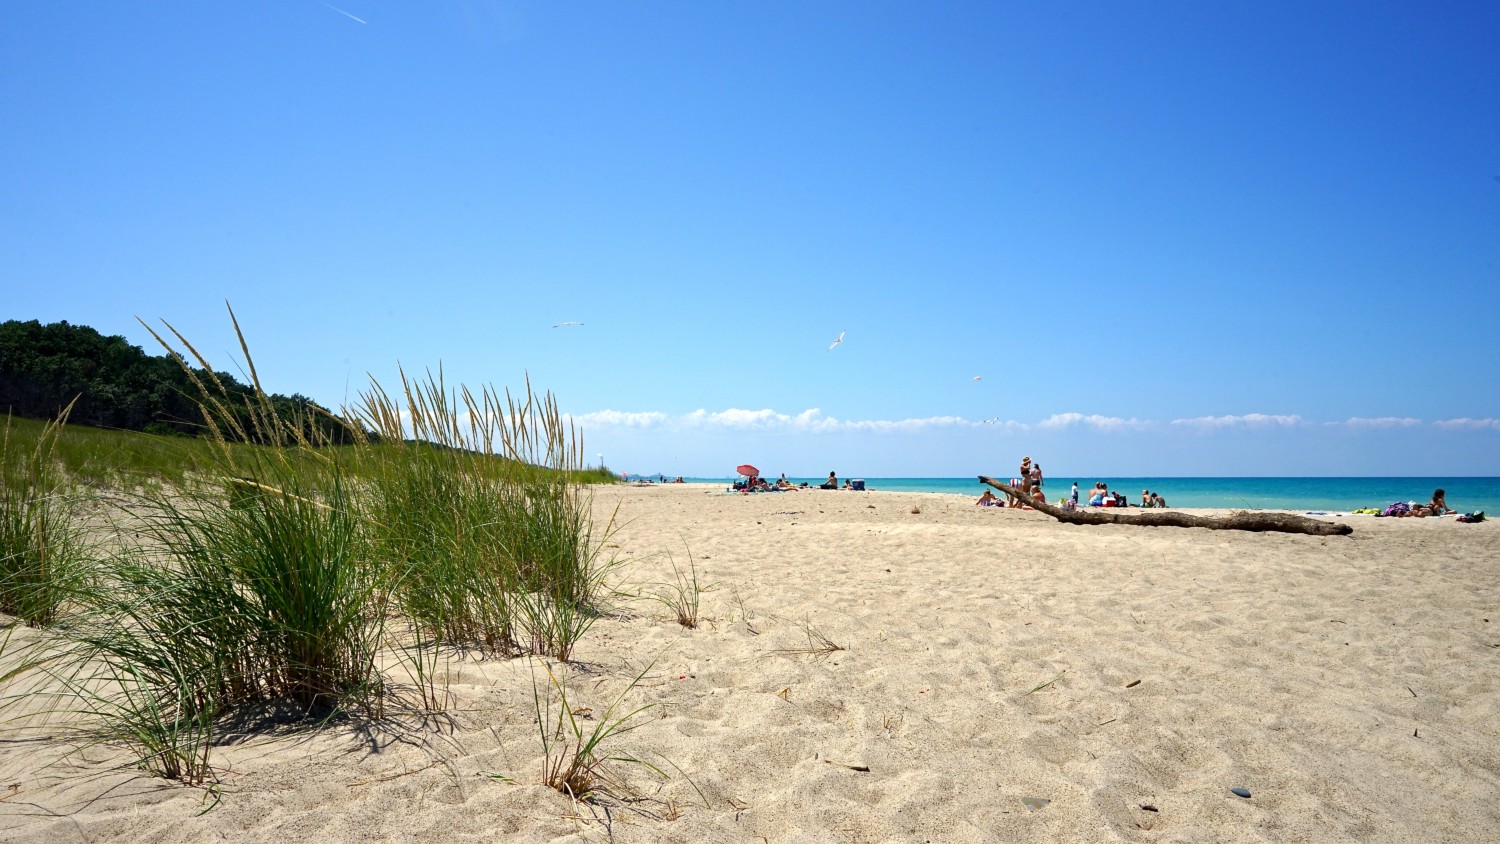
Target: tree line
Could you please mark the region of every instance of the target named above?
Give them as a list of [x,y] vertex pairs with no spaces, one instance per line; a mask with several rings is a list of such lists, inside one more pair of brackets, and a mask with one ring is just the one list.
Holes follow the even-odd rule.
[[[69,423],[163,434],[197,436],[205,431],[205,421],[198,405],[199,394],[188,369],[204,383],[211,383],[208,370],[187,366],[177,354],[150,355],[121,336],[104,336],[91,327],[60,322],[43,325],[37,320],[0,322],[0,411],[24,418],[53,419],[72,401]],[[280,419],[299,420],[306,434],[315,441],[346,443],[351,437],[343,422],[306,396],[272,394],[267,397]],[[257,400],[255,390],[226,373],[216,371],[212,374],[225,387],[232,407],[239,408]]]

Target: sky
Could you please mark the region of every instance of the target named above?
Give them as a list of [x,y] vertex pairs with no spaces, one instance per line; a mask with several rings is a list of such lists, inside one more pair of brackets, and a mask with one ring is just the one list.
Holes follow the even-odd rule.
[[769,474],[898,477],[1006,476],[1028,454],[1052,476],[1500,476],[1500,6],[1491,2],[627,3],[341,0],[122,3],[17,0],[0,10],[0,318],[83,324],[161,353],[141,323],[171,323],[221,370],[244,371],[226,302],[244,330],[264,387],[338,407],[397,374],[441,368],[449,384],[549,390],[578,427],[588,461],[626,472],[723,477],[747,461]]

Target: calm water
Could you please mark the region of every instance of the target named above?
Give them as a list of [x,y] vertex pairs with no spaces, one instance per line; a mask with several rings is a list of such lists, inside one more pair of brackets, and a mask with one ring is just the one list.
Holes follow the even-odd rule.
[[[1124,493],[1133,506],[1139,503],[1142,488],[1160,493],[1171,507],[1341,511],[1369,507],[1382,507],[1395,501],[1429,501],[1434,488],[1444,488],[1449,506],[1464,513],[1482,510],[1500,517],[1500,477],[1406,477],[1312,478],[1134,478],[1128,477],[1048,478],[1043,487],[1049,498],[1068,493],[1073,482],[1079,482],[1081,498],[1099,480]],[[986,488],[972,477],[960,478],[865,478],[869,490],[949,493],[977,497]],[[731,484],[733,478],[687,478],[694,482]],[[826,478],[790,478],[816,486]]]

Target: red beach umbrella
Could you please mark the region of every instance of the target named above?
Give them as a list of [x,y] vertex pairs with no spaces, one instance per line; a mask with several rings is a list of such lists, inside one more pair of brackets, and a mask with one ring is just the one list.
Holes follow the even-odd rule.
[[759,470],[751,464],[741,464],[736,469],[737,473],[749,477],[759,477]]

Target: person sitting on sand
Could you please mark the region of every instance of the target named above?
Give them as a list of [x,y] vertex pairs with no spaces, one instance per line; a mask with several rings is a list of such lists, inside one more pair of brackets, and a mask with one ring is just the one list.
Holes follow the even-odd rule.
[[1428,504],[1412,506],[1403,516],[1412,517],[1440,516],[1454,511],[1448,508],[1445,501],[1445,490],[1439,488],[1434,491],[1432,499]]
[[1456,512],[1456,511],[1448,507],[1445,500],[1445,490],[1441,488],[1437,488],[1434,492],[1428,507],[1432,515],[1439,516]]
[[1096,484],[1092,490],[1087,504],[1092,507],[1100,507],[1104,506],[1106,491],[1105,485],[1101,482]]
[[987,489],[982,494],[979,499],[975,502],[977,506],[1002,506],[1003,502],[999,497],[994,495],[992,491]]
[[1141,502],[1140,506],[1144,508],[1149,508],[1154,506],[1154,499],[1151,492],[1147,489],[1143,489],[1141,495]]
[[1152,500],[1153,501],[1152,506],[1156,508],[1166,508],[1167,504],[1161,494],[1153,493]]
[[828,479],[818,488],[828,490],[836,490],[839,486],[835,472],[831,471],[829,472]]

